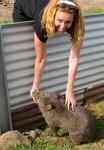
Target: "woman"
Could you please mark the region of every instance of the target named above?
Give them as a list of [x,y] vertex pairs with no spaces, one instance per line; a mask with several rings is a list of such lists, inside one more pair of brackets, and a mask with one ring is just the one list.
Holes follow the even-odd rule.
[[69,106],[73,111],[75,109],[76,105],[76,100],[74,96],[73,89],[74,82],[79,60],[80,54],[80,49],[81,49],[84,36],[84,28],[83,19],[81,13],[81,11],[76,1],[72,0],[39,0],[31,0],[31,5],[29,0],[17,0],[19,4],[19,8],[18,6],[16,2],[15,1],[14,13],[13,15],[14,21],[24,21],[33,19],[35,20],[34,29],[35,29],[34,36],[34,43],[36,51],[36,58],[34,68],[34,75],[33,84],[31,89],[30,94],[34,101],[35,101],[35,97],[36,95],[39,91],[39,86],[44,70],[46,62],[47,55],[46,52],[46,44],[47,38],[54,36],[57,32],[61,34],[65,32],[69,33],[71,37],[71,46],[69,58],[68,78],[66,88],[65,97],[66,95],[65,102],[69,110]]

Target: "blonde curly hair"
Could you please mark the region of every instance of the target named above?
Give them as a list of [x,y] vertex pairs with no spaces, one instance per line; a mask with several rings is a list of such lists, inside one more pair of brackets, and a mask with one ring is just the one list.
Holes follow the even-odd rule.
[[[56,33],[55,28],[55,15],[57,10],[59,9],[57,5],[58,0],[50,0],[46,7],[45,6],[44,10],[41,23],[42,23],[42,25],[46,30],[48,38],[49,37],[51,37]],[[78,43],[83,40],[84,36],[84,24],[82,15],[81,10],[79,6],[76,1],[72,0],[69,0],[74,3],[75,3],[75,4],[77,7],[78,8],[77,11],[74,12],[74,17],[72,25],[70,28],[71,41],[74,43]],[[68,10],[70,9],[64,8],[59,8],[63,10],[61,11],[69,11],[69,13],[72,13]]]

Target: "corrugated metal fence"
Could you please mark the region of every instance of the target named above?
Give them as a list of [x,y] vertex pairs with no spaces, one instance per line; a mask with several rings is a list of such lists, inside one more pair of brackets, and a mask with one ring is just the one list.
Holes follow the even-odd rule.
[[[3,92],[5,92],[7,96],[6,99],[6,106],[10,106],[8,110],[11,114],[7,117],[10,121],[10,117],[12,113],[12,119],[11,124],[13,124],[13,128],[20,129],[23,127],[23,121],[30,119],[32,121],[26,121],[24,129],[29,125],[28,129],[34,127],[34,122],[36,123],[40,118],[36,119],[34,116],[34,113],[38,113],[36,110],[38,106],[31,104],[32,100],[29,94],[32,84],[33,74],[33,70],[35,58],[35,53],[33,39],[33,33],[32,22],[28,23],[21,23],[5,25],[1,26],[1,47],[0,54],[2,51],[2,56],[1,60],[3,60],[3,67],[0,69],[4,71],[5,81],[3,76],[2,78],[4,80],[3,87],[7,90]],[[75,91],[91,87],[95,85],[104,83],[104,14],[85,16],[85,26],[86,28],[85,39],[81,53],[80,62],[75,82]],[[41,89],[44,89],[50,92],[56,91],[64,93],[67,79],[68,59],[70,44],[69,38],[67,34],[63,36],[57,36],[47,41],[47,47],[48,59],[44,76],[41,82]],[[17,111],[19,113],[16,118]],[[18,118],[20,118],[20,122],[18,122]],[[28,108],[28,113],[26,112]],[[31,109],[33,111],[31,114]],[[0,110],[0,115],[2,112]],[[38,118],[41,115],[39,114]],[[23,110],[22,108],[23,105]]]

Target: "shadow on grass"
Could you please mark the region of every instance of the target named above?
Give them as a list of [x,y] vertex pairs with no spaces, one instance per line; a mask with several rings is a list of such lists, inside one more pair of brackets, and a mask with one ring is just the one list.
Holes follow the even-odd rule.
[[102,116],[96,119],[96,126],[97,136],[97,140],[99,140],[103,138],[104,138],[104,116]]

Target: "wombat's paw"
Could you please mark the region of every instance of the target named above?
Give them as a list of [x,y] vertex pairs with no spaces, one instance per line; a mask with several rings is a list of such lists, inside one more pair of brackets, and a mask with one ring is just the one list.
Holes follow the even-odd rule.
[[81,141],[77,140],[71,138],[72,143],[76,145],[80,145],[81,143]]
[[84,139],[83,135],[84,134],[79,131],[77,131],[72,133],[71,132],[70,136],[73,144],[78,145],[80,145],[83,141],[83,137]]
[[91,142],[95,141],[94,140],[93,136],[90,136],[80,132],[77,134],[74,133],[70,135],[73,145],[74,144],[78,145],[87,143]]
[[56,132],[50,131],[50,136],[54,137],[58,137],[58,134]]

